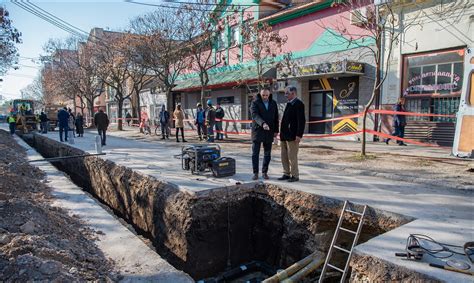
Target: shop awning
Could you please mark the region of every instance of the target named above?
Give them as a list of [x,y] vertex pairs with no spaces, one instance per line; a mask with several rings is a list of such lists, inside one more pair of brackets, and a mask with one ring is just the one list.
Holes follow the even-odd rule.
[[[239,85],[239,84],[258,80],[257,69],[256,65],[251,67],[243,67],[239,69],[227,70],[223,71],[217,70],[210,70],[209,78],[209,82],[207,88],[210,89],[220,88],[222,87]],[[176,85],[173,89],[173,91],[188,91],[197,90],[201,88],[200,80],[198,76],[194,76],[186,79],[180,80],[176,82]],[[271,66],[264,66],[263,69],[263,77],[266,79],[270,79],[275,78],[276,74],[276,69]]]

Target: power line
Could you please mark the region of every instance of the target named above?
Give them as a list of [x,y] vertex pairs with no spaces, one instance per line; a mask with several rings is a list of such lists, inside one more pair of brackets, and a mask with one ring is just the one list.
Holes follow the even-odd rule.
[[[166,2],[176,4],[187,4],[191,5],[210,6],[216,6],[220,5],[222,6],[224,4],[212,3],[208,3],[190,2],[176,1],[168,0],[164,0],[164,2]],[[261,5],[259,4],[232,4],[228,6],[235,7],[257,7]],[[127,0],[125,1],[128,2]]]
[[[184,10],[192,11],[209,12],[224,12],[232,9],[232,5],[226,5],[222,8],[216,8],[219,6],[223,6],[225,5],[214,4],[216,7],[215,9],[195,8],[190,7],[195,5],[194,4],[196,3],[184,4],[182,5],[187,5],[186,7],[178,6],[173,6],[160,4],[156,4],[141,2],[136,1],[132,0],[125,0],[126,3],[141,5],[146,6],[157,7],[173,9]],[[182,3],[180,2],[175,2],[178,3]],[[182,2],[185,3],[187,2]]]
[[36,9],[30,7],[24,3],[22,3],[18,1],[12,1],[12,3],[24,10],[48,22],[65,31],[79,37],[83,37],[83,35],[61,23],[50,18],[37,11]]

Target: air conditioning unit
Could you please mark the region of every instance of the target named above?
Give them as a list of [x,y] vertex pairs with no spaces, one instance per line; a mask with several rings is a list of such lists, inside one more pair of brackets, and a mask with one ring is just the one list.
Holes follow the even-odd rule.
[[276,81],[272,86],[273,91],[276,92],[284,92],[287,85],[286,81]]

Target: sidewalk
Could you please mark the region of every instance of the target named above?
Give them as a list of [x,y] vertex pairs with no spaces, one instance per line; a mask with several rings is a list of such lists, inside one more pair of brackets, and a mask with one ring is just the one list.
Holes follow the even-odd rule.
[[[467,160],[451,156],[451,147],[432,147],[409,144],[406,146],[399,146],[393,141],[388,145],[381,141],[379,142],[367,141],[366,146],[366,152],[369,154],[378,153],[382,153],[398,155],[419,156],[434,158],[447,158],[455,160]],[[356,152],[361,152],[361,142],[354,140],[348,140],[332,138],[304,138],[304,135],[301,147],[324,147],[329,149],[353,151]],[[153,132],[151,136],[140,133],[137,127],[124,127],[124,131],[117,131],[115,127],[108,132],[112,135],[123,137],[137,137],[147,139],[159,140],[161,136],[155,136]],[[250,135],[229,135],[228,140],[247,143],[250,143]],[[184,134],[188,137],[196,138],[196,133],[188,131]],[[173,139],[173,135],[169,139]]]
[[[358,246],[355,251],[360,254],[368,254],[372,257],[418,272],[424,273],[444,281],[472,282],[472,278],[466,275],[429,267],[426,262],[414,262],[395,257],[394,252],[404,252],[406,239],[410,233],[426,234],[438,241],[462,246],[466,241],[474,241],[474,217],[473,190],[455,191],[428,187],[424,185],[411,182],[395,181],[382,178],[337,172],[337,170],[314,167],[303,164],[300,167],[300,182],[294,183],[280,182],[275,179],[281,174],[278,157],[272,159],[269,174],[271,178],[269,182],[284,187],[357,203],[369,205],[373,207],[414,217],[415,221],[384,234]],[[172,183],[185,190],[197,191],[220,187],[237,182],[250,182],[252,174],[250,154],[245,144],[245,152],[238,143],[222,155],[236,158],[237,174],[229,179],[218,179],[208,176],[197,176],[181,169],[180,160],[172,157],[180,152],[180,144],[170,141],[161,141],[158,136],[145,142],[130,139],[140,137],[138,131],[129,131],[119,132],[111,131],[104,150],[107,154],[104,158],[137,171]],[[448,157],[448,152],[430,148],[388,146],[384,144],[370,144],[369,150],[386,152],[386,148],[409,151],[413,153],[424,152],[427,156],[440,157]],[[93,153],[94,149],[95,132],[86,132],[84,138],[75,138],[76,143],[71,146]],[[344,141],[311,141],[310,144],[316,146],[330,146],[343,149],[357,149],[356,143]],[[48,133],[50,139],[58,140],[58,132]]]

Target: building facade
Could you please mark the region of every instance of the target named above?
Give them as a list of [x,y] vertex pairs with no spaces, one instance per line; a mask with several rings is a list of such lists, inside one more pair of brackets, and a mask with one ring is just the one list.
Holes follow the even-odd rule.
[[[393,50],[391,58],[385,58],[388,62],[388,75],[382,90],[382,108],[391,109],[400,97],[406,97],[406,110],[412,112],[438,114],[454,114],[458,111],[462,86],[464,81],[463,74],[463,62],[465,55],[465,47],[473,47],[474,31],[472,11],[474,4],[468,1],[458,0],[449,2],[441,1],[409,1],[402,5],[394,2],[394,10],[401,25],[410,26],[401,36],[400,40]],[[406,131],[407,137],[451,146],[454,136],[455,118],[445,117],[423,117],[409,116]],[[391,122],[390,117],[382,117],[382,130],[389,133],[391,129]]]
[[[368,37],[354,40],[351,34],[368,35],[368,32],[351,19],[351,10],[340,6],[334,6],[332,1],[313,1],[308,3],[283,9],[278,9],[265,13],[254,11],[252,20],[265,22],[271,25],[272,29],[288,39],[281,53],[277,54],[276,61],[285,59],[285,54],[292,54],[287,68],[279,68],[275,65],[266,66],[263,71],[268,86],[272,88],[273,96],[283,111],[286,101],[284,93],[285,86],[292,85],[297,87],[299,96],[306,105],[306,121],[318,121],[358,113],[369,99],[371,95],[374,81],[374,59],[365,55],[365,48],[376,43]],[[258,89],[255,83],[257,76],[254,63],[250,60],[245,61],[245,48],[241,38],[234,32],[239,30],[239,22],[234,21],[223,29],[227,36],[219,39],[218,49],[213,52],[227,54],[228,65],[215,68],[210,71],[210,81],[206,94],[206,99],[210,99],[215,103],[221,103],[228,114],[226,119],[245,120],[251,119],[248,107]],[[188,74],[185,79],[178,81],[174,96],[175,102],[180,102],[192,118],[197,104],[200,100],[200,84],[196,74]],[[320,134],[350,132],[355,132],[361,127],[358,118],[311,124],[307,129],[308,133]],[[246,129],[245,123],[234,127],[238,129]],[[242,53],[236,60],[232,53]],[[265,10],[260,6],[260,11]]]

